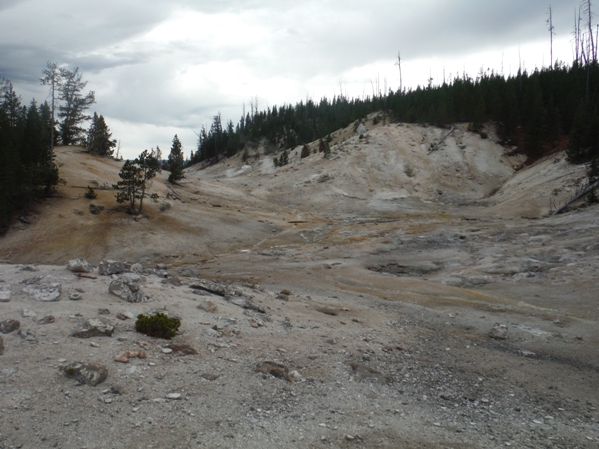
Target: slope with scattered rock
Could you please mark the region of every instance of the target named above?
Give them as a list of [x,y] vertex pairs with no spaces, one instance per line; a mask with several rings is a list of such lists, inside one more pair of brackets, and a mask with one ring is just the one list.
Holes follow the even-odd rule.
[[[255,150],[244,163],[239,155],[202,170],[192,166],[178,185],[166,184],[167,173],[158,174],[150,189],[159,199],[145,201],[142,216],[131,217],[114,201],[114,191],[100,188],[117,181],[121,163],[88,155],[75,147],[56,149],[63,181],[56,197],[34,207],[25,223],[16,223],[0,243],[0,447],[282,447],[475,447],[594,447],[599,440],[596,385],[599,381],[596,284],[599,261],[597,206],[549,217],[550,200],[561,201],[584,175],[584,167],[566,165],[561,154],[521,169],[522,159],[507,155],[489,128],[486,140],[460,126],[433,152],[428,152],[448,131],[406,124],[374,125],[372,115],[361,138],[350,128],[334,133],[329,160],[317,153],[301,160],[299,147],[290,153],[290,165],[274,169],[271,156]],[[171,340],[148,337],[135,331],[136,316],[159,313],[182,319],[178,335]],[[99,198],[90,201],[83,196],[88,185],[95,188]],[[94,215],[90,204],[105,207]]]

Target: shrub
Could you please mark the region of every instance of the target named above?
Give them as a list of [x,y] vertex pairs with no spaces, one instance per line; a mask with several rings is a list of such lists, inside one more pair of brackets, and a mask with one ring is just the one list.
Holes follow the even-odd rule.
[[301,153],[301,158],[305,158],[309,156],[310,154],[310,149],[308,145],[306,144],[303,145]]
[[148,316],[142,314],[138,315],[135,325],[136,331],[150,336],[159,338],[170,339],[176,335],[181,323],[179,319],[175,318],[170,318],[164,314],[158,312],[157,314]]
[[92,187],[88,186],[84,196],[89,199],[95,199],[97,198],[97,194]]

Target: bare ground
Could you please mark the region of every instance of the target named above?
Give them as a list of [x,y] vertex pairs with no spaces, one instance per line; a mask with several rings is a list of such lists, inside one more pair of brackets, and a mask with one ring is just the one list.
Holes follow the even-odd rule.
[[[599,259],[597,205],[548,218],[551,197],[559,202],[571,195],[584,176],[584,167],[570,166],[560,154],[525,168],[490,136],[486,141],[460,127],[435,153],[427,152],[447,131],[397,124],[374,127],[361,140],[348,129],[336,132],[331,160],[316,154],[301,160],[299,148],[291,153],[289,166],[276,169],[262,151],[252,155],[246,166],[237,157],[203,170],[189,169],[181,185],[166,185],[167,172],[160,174],[149,191],[160,196],[157,202],[146,198],[142,216],[132,217],[116,204],[113,191],[97,188],[98,200],[84,199],[85,187],[116,183],[121,163],[88,155],[77,148],[61,148],[56,152],[64,182],[56,197],[30,209],[26,224],[18,222],[0,242],[0,285],[11,284],[12,301],[0,304],[0,320],[17,319],[39,339],[34,344],[13,332],[3,335],[5,349],[0,358],[0,447],[127,448],[201,447],[488,448],[508,447],[599,448],[599,350],[597,278]],[[80,278],[65,269],[68,260],[82,256],[95,265],[106,258],[140,263],[147,269],[143,288],[152,301],[129,304],[108,293],[109,277]],[[117,313],[147,313],[160,308],[182,318],[181,333],[170,343],[195,347],[199,354],[164,353],[167,341],[136,334],[132,320],[117,319]],[[63,375],[58,366],[75,360],[105,364],[110,374],[98,387],[80,386]],[[117,328],[113,336],[82,340],[69,335],[81,321],[98,316],[100,308]],[[61,282],[62,300],[50,303],[36,302],[23,291],[22,281]],[[213,280],[234,292],[232,297],[196,292],[191,271],[200,278]],[[257,371],[259,362],[276,362],[295,372],[287,381]],[[119,363],[113,360],[123,350],[144,350],[148,358]],[[508,339],[498,340],[487,335],[496,322],[508,326]],[[106,207],[99,215],[90,214],[89,203]],[[82,301],[67,299],[75,289],[81,289]],[[168,276],[153,270],[158,263],[166,265]],[[51,315],[56,321],[42,326],[38,319]],[[247,299],[255,308],[239,307]],[[25,308],[37,316],[22,316]]]

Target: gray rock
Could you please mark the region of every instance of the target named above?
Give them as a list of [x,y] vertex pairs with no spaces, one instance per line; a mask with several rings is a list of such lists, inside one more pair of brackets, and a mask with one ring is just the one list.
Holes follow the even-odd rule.
[[19,284],[28,285],[37,284],[45,277],[43,276],[37,276],[29,278],[20,281]]
[[136,303],[137,302],[141,302],[145,299],[145,295],[140,289],[138,284],[132,283],[128,283],[124,280],[119,278],[112,281],[109,286],[109,292],[114,295],[128,302]]
[[81,325],[74,331],[72,332],[71,336],[78,338],[86,338],[106,336],[111,337],[114,331],[114,327],[108,320],[100,318],[93,318],[86,321]]
[[96,386],[105,381],[108,375],[108,371],[105,366],[99,364],[82,362],[74,362],[60,368],[67,377],[75,379],[80,382],[92,386]]
[[23,318],[30,317],[36,317],[37,315],[35,312],[28,309],[23,309],[21,313],[21,314]]
[[11,319],[7,319],[7,320],[0,322],[0,332],[4,334],[7,334],[19,329],[20,327],[20,322],[17,320]]
[[107,275],[118,274],[122,273],[127,270],[127,266],[124,262],[111,260],[102,260],[99,266],[98,270],[100,275]]
[[508,328],[505,324],[495,323],[493,327],[489,333],[489,337],[496,339],[507,339],[507,336]]
[[67,266],[67,270],[77,273],[89,273],[93,271],[93,266],[86,261],[85,259],[81,258],[76,258],[78,259],[73,259],[69,261]]
[[22,265],[20,266],[19,267],[19,271],[23,271],[36,272],[40,270],[37,267],[29,265]]
[[0,355],[3,355],[5,350],[4,340],[3,337],[0,336]]
[[27,293],[31,298],[37,300],[37,301],[50,302],[59,300],[61,293],[61,283],[44,283],[39,285],[29,285],[23,288],[23,292]]
[[142,264],[140,263],[136,263],[131,266],[131,271],[134,273],[140,274],[144,272],[144,268]]
[[33,332],[29,330],[19,329],[17,333],[21,338],[27,341],[35,343],[38,341],[36,336]]
[[224,286],[220,284],[213,282],[205,280],[199,280],[190,285],[190,288],[197,290],[201,290],[224,297],[231,294],[228,289]]
[[81,294],[78,292],[71,292],[69,295],[69,299],[75,301],[83,299]]
[[194,271],[188,268],[182,268],[179,272],[181,276],[185,277],[196,278],[198,277]]
[[359,135],[365,134],[368,130],[364,124],[362,123],[360,123],[356,129],[356,134]]
[[10,302],[12,293],[11,290],[11,285],[2,283],[1,285],[0,283],[0,303],[3,303]]
[[0,369],[0,379],[7,379],[9,378],[18,372],[18,368],[3,368],[5,369]]

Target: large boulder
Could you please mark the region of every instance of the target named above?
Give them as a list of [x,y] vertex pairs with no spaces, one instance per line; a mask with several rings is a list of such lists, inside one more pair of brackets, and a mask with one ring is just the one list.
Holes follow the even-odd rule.
[[61,367],[61,369],[66,376],[77,380],[82,383],[92,386],[95,386],[105,381],[108,375],[107,368],[99,364],[82,362],[74,362],[72,363]]
[[94,267],[85,260],[86,259],[80,258],[76,258],[78,259],[73,259],[68,262],[67,269],[70,271],[77,273],[89,273],[93,271]]
[[61,283],[43,283],[38,285],[29,285],[23,288],[23,292],[27,293],[31,298],[40,301],[47,302],[51,302],[59,300],[61,293]]
[[88,338],[106,336],[111,337],[114,331],[114,326],[107,320],[100,318],[93,318],[87,320],[83,323],[76,329],[72,332],[71,336],[78,338]]
[[11,285],[9,284],[4,283],[0,283],[0,303],[5,302],[10,302],[11,298]]
[[100,264],[98,269],[100,275],[106,275],[119,274],[127,271],[128,267],[124,262],[111,260],[102,260]]

